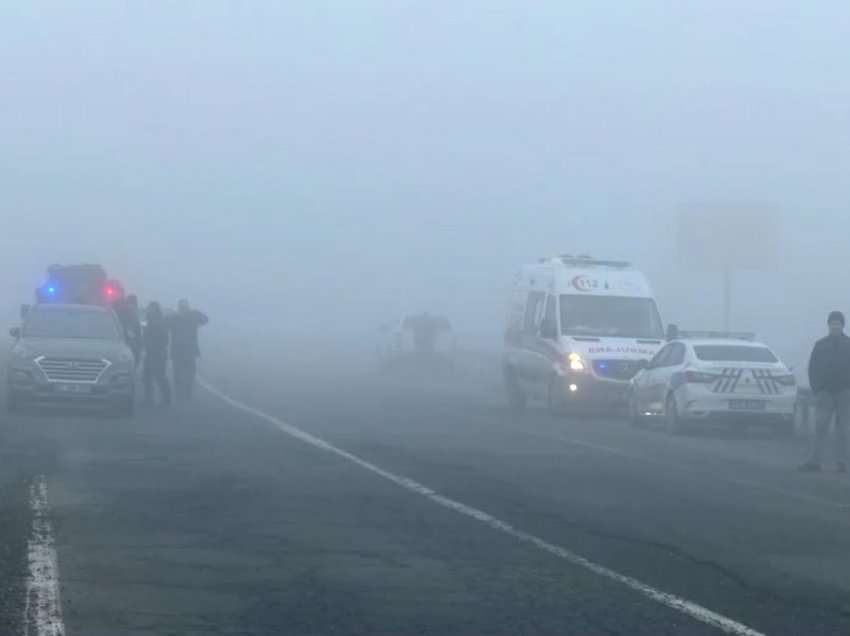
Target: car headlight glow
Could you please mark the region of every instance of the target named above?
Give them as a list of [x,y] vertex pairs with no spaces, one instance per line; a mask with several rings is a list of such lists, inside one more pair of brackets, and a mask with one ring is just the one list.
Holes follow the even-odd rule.
[[586,367],[584,361],[581,356],[577,353],[570,353],[568,356],[569,368],[574,371],[584,371]]

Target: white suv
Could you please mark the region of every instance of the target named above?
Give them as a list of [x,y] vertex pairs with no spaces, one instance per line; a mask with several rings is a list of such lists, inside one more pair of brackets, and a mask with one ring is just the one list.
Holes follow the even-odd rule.
[[782,435],[792,435],[797,392],[795,376],[766,345],[753,341],[748,333],[738,335],[706,333],[683,334],[663,347],[632,380],[629,398],[630,416],[635,425],[642,426],[651,418],[663,418],[668,433],[677,434],[690,422],[713,420],[737,425],[762,424],[772,426]]
[[22,326],[10,330],[15,340],[10,352],[7,376],[7,407],[10,412],[26,406],[60,406],[111,409],[125,416],[132,415],[134,408],[136,375],[133,355],[125,340],[121,326],[114,312],[110,309],[94,305],[36,304],[28,313]]

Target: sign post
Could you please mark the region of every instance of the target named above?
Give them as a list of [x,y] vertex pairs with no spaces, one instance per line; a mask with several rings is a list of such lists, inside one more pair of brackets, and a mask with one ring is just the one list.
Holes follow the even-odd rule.
[[776,269],[781,262],[782,245],[781,216],[777,210],[762,204],[703,204],[681,208],[677,218],[676,237],[679,265],[687,268],[722,273],[722,317],[724,330],[730,331],[732,327],[733,277],[737,271],[766,271]]

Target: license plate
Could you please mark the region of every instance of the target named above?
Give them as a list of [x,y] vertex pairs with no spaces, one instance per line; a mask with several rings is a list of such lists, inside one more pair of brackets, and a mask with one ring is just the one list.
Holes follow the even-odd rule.
[[759,400],[730,400],[729,406],[731,410],[752,411],[764,411],[766,407],[766,402]]
[[69,394],[87,394],[91,393],[91,386],[82,384],[55,384],[54,387],[55,392]]

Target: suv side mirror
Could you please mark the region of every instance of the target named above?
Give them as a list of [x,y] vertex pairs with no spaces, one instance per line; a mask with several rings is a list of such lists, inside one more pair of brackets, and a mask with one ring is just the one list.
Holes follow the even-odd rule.
[[557,326],[553,321],[549,320],[544,320],[541,325],[540,330],[540,334],[543,338],[550,339],[557,339]]
[[22,304],[20,307],[19,313],[21,320],[25,319],[29,312],[31,307],[29,304]]
[[667,328],[666,335],[666,340],[670,341],[678,339],[679,334],[679,330],[678,325],[674,324],[669,324]]
[[19,327],[14,327],[9,330],[9,332],[10,336],[16,339],[20,338],[21,332],[21,328]]
[[648,369],[650,365],[650,361],[646,359],[639,359],[636,364],[637,370],[639,371],[643,370]]

